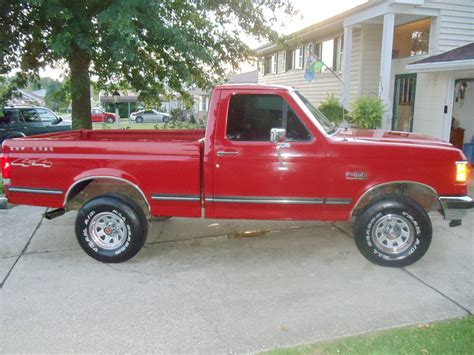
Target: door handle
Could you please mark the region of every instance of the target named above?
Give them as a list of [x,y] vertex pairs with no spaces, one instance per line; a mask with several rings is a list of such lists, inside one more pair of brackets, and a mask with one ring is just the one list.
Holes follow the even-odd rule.
[[276,146],[277,149],[286,148],[290,148],[291,146],[291,144],[286,142],[282,143],[277,143]]
[[234,156],[239,155],[239,152],[237,151],[217,151],[217,156],[226,156],[226,155],[230,156]]

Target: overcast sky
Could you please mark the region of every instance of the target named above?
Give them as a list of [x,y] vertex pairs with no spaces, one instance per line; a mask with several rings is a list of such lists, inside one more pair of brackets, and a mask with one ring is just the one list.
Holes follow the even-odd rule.
[[[283,27],[278,30],[283,34],[289,34],[310,25],[321,21],[338,14],[363,3],[367,2],[367,0],[292,0],[294,7],[300,11],[300,15],[295,18],[289,18],[283,21]],[[40,72],[41,77],[48,76],[59,80],[63,70],[54,69],[48,67]],[[248,64],[244,64],[241,68],[242,72],[252,70],[252,65]],[[263,44],[256,41],[250,41],[250,39],[248,44],[252,47],[256,47]]]

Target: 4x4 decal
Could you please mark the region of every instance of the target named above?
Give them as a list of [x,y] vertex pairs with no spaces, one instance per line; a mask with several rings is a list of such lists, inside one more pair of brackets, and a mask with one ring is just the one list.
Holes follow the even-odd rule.
[[11,162],[12,167],[13,166],[30,167],[35,167],[35,166],[39,167],[50,168],[52,165],[52,163],[43,158],[37,159],[24,158],[20,158]]

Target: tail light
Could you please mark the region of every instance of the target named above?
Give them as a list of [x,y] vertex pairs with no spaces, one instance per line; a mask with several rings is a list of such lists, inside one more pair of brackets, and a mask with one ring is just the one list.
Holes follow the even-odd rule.
[[1,162],[2,160],[2,175],[4,179],[8,179],[10,178],[11,168],[11,163],[8,155],[3,154],[2,157]]
[[456,163],[456,182],[460,183],[464,183],[467,181],[468,177],[469,169],[467,161],[459,161],[457,162]]

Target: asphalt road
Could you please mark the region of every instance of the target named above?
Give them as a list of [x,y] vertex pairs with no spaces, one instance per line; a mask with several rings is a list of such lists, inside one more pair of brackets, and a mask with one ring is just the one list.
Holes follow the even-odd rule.
[[[307,222],[220,221],[173,218],[162,222],[153,222],[146,247],[133,259],[126,263],[113,265],[101,264],[88,257],[78,246],[73,232],[74,212],[49,222],[41,218],[43,208],[18,206],[6,211],[0,211],[0,323],[0,352],[114,352],[211,353],[252,352],[307,343],[382,329],[463,316],[474,311],[474,213],[467,217],[462,227],[449,228],[440,215],[433,214],[434,236],[430,250],[417,264],[401,269],[382,268],[371,264],[360,255],[348,231],[350,226]],[[234,235],[247,230],[258,231],[257,236],[242,238]]]

